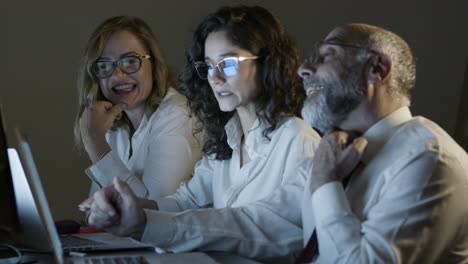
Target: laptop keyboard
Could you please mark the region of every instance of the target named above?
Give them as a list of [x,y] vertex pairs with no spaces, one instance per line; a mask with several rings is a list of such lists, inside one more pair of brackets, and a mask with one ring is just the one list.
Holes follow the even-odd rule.
[[149,263],[144,257],[140,256],[117,256],[113,257],[98,257],[90,259],[86,259],[85,262],[87,264],[149,264]]
[[[81,260],[79,260],[80,263],[91,264],[149,264],[149,262],[142,256],[105,256],[101,257],[98,257],[88,258]],[[71,263],[77,263],[72,261]]]
[[70,250],[73,251],[73,250],[80,251],[84,251],[105,245],[106,244],[97,241],[91,240],[84,238],[73,236],[60,236],[61,243],[63,248],[68,251]]

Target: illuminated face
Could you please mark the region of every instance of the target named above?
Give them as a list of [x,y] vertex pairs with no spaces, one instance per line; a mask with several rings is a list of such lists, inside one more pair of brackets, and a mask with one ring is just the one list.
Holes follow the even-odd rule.
[[[255,58],[256,56],[249,51],[233,45],[226,35],[225,31],[217,31],[209,34],[205,42],[205,61],[210,72],[207,76],[210,85],[217,100],[221,110],[227,112],[235,110],[240,108],[255,109],[255,100],[260,90],[257,74],[258,69]],[[233,60],[227,60],[227,58],[233,58]],[[222,59],[224,61],[218,64]]]
[[111,35],[104,48],[97,62],[101,62],[110,61],[114,62],[120,60],[121,66],[114,65],[113,73],[109,77],[99,79],[100,88],[105,97],[113,104],[124,103],[129,111],[136,109],[144,109],[144,105],[146,100],[151,93],[153,85],[152,69],[151,60],[144,58],[140,58],[141,64],[140,68],[135,73],[127,73],[123,71],[121,67],[131,67],[132,63],[139,63],[136,56],[145,55],[149,54],[137,37],[128,31],[120,31]]
[[304,62],[299,68],[298,73],[303,80],[304,86],[307,96],[304,102],[302,113],[303,118],[312,126],[323,132],[334,128],[338,128],[347,118],[352,111],[357,108],[364,98],[366,84],[364,76],[364,63],[350,57],[348,51],[347,46],[339,45],[336,36],[332,32],[325,40],[316,45],[314,52]]

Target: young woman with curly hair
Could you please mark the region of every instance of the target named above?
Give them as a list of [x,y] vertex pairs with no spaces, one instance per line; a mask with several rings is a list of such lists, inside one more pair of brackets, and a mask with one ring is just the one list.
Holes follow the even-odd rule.
[[[138,202],[124,184],[116,179],[115,186],[99,193],[97,209],[92,211],[90,222],[119,235],[130,235],[172,252],[180,252],[193,250],[214,251],[226,251],[250,258],[265,259],[284,257],[302,248],[302,236],[300,202],[305,179],[298,174],[299,163],[311,158],[320,137],[307,123],[294,116],[301,110],[304,92],[296,71],[300,63],[297,47],[278,20],[268,11],[261,7],[234,6],[222,8],[205,18],[195,31],[192,45],[187,53],[187,63],[180,77],[181,86],[187,96],[191,112],[200,121],[198,129],[205,131],[208,137],[203,149],[206,156],[196,165],[194,176],[189,182],[181,185],[174,195],[155,200],[159,209],[142,211],[138,206]],[[98,210],[109,207],[122,213],[114,217],[104,215]],[[117,203],[112,199],[116,196],[124,197],[125,204]]]

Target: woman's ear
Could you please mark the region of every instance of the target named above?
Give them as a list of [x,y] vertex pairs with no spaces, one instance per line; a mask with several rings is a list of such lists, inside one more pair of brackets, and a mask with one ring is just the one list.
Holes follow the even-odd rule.
[[392,68],[392,61],[391,59],[388,55],[380,53],[371,57],[368,70],[368,83],[371,84],[375,84],[384,82],[385,80],[389,78]]

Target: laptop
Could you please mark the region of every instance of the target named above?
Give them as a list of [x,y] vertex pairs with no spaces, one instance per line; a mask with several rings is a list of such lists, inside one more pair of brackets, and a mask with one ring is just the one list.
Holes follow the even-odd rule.
[[[117,250],[142,249],[150,249],[154,250],[154,247],[129,238],[118,237],[108,233],[80,234],[73,235],[59,236],[54,223],[52,216],[32,153],[30,145],[24,135],[17,129],[15,132],[17,140],[18,152],[12,148],[8,148],[8,153],[16,198],[18,206],[18,212],[21,224],[22,231],[19,235],[21,245],[26,248],[41,251],[53,252],[58,257],[57,262],[62,263],[64,253],[77,252],[93,252]],[[66,239],[67,245],[63,244]]]

